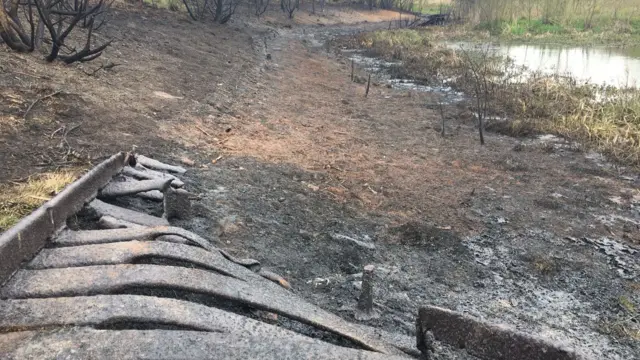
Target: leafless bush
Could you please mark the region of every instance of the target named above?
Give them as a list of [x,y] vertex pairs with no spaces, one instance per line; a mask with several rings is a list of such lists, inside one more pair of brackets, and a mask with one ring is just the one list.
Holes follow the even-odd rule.
[[259,17],[264,14],[267,10],[270,4],[270,0],[250,0],[250,4],[253,9],[254,14]]
[[240,4],[240,0],[182,0],[191,18],[197,21],[201,21],[210,18],[214,21],[223,24],[229,21],[234,14],[237,8]]
[[475,109],[481,145],[484,145],[484,130],[489,109],[494,111],[498,111],[498,104],[501,97],[510,95],[510,88],[515,84],[514,79],[523,75],[524,69],[515,67],[511,60],[495,56],[492,50],[489,46],[484,46],[477,50],[471,51],[461,48],[462,58],[461,79],[460,83],[470,87],[469,92],[474,95]]
[[[111,40],[97,47],[92,47],[93,32],[104,24],[106,20],[106,15],[111,5],[103,0],[96,1],[92,0],[2,0],[0,8],[0,37],[6,45],[14,51],[23,52],[32,52],[41,48],[43,43],[51,44],[50,52],[46,59],[49,62],[59,59],[67,63],[91,61],[99,57],[102,53],[111,43]],[[68,46],[65,42],[74,30],[84,27],[86,39],[81,49]]]
[[299,10],[300,0],[281,0],[281,8],[283,12],[287,13],[289,18],[292,19],[294,13],[298,8]]

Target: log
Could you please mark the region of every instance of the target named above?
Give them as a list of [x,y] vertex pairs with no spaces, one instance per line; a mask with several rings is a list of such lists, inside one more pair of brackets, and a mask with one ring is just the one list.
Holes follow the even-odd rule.
[[98,222],[99,227],[105,229],[109,229],[132,228],[144,228],[145,226],[133,223],[123,220],[119,219],[109,216],[101,216]]
[[233,256],[226,251],[222,249],[218,249],[223,256],[228,260],[235,263],[245,267],[255,272],[259,271],[261,266],[259,261],[252,259],[240,259]]
[[170,187],[171,179],[159,179],[138,181],[131,178],[125,178],[125,181],[112,181],[99,191],[99,198],[114,198],[116,197],[133,195],[154,190],[165,192]]
[[154,159],[149,158],[143,155],[136,155],[136,159],[138,163],[146,167],[158,170],[163,170],[176,173],[183,174],[187,170],[179,166],[176,166],[163,163]]
[[135,195],[137,196],[146,199],[154,201],[163,201],[164,199],[164,195],[161,191],[155,190],[150,190],[152,191],[142,192]]
[[135,168],[129,166],[123,167],[122,174],[133,177],[139,179],[143,179],[147,180],[167,178],[172,180],[171,186],[179,188],[184,186],[184,182],[178,178],[173,175],[156,171],[154,170],[148,169],[141,165],[137,164]]
[[100,244],[145,239],[154,239],[162,235],[176,235],[185,238],[195,245],[210,251],[218,250],[208,241],[196,234],[181,228],[168,226],[157,226],[153,227],[146,227],[124,228],[101,230],[86,230],[74,231],[68,230],[63,232],[51,241],[56,244],[64,246],[73,246],[93,244]]
[[135,223],[140,225],[151,226],[168,226],[169,222],[165,219],[153,216],[143,213],[127,209],[106,203],[95,198],[88,206],[95,211],[100,216],[105,216],[105,215]]

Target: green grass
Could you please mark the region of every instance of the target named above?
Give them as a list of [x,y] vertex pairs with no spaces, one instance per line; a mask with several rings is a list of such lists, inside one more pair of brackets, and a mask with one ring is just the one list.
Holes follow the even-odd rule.
[[568,35],[578,33],[592,33],[593,35],[604,34],[608,32],[614,32],[617,34],[640,35],[640,19],[629,21],[615,21],[611,19],[598,19],[594,20],[591,27],[586,27],[584,19],[578,19],[566,24],[554,23],[546,23],[539,19],[531,20],[522,18],[514,22],[501,21],[495,21],[482,23],[476,26],[474,30],[486,31],[495,36],[513,36],[518,37],[527,36],[550,35]]
[[591,7],[592,1],[580,0],[480,0],[470,3],[470,7],[459,8],[460,15],[467,20],[468,37],[473,37],[475,32],[496,36],[503,40],[518,40],[530,42],[552,42],[557,43],[623,45],[640,44],[640,2],[636,0],[596,0],[595,7]]
[[413,12],[417,12],[425,15],[440,14],[442,8],[442,11],[447,12],[449,7],[451,7],[449,5],[431,4],[427,4],[421,7],[419,4],[414,4],[412,10]]

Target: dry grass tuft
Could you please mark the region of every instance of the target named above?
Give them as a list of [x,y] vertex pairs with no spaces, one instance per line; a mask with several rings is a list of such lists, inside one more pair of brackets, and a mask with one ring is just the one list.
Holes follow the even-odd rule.
[[553,258],[548,258],[540,256],[537,256],[532,259],[532,264],[536,270],[540,273],[544,275],[550,275],[556,272],[559,268],[558,264],[555,263]]
[[16,183],[0,186],[0,231],[5,231],[25,216],[61,191],[64,187],[75,180],[77,176],[78,171],[62,171],[45,173],[30,177],[27,181],[20,183]]
[[620,296],[618,299],[618,303],[623,312],[622,317],[617,321],[609,323],[605,325],[605,330],[613,334],[622,338],[629,338],[640,342],[640,327],[637,321],[640,317],[636,306],[631,299],[626,296]]
[[[468,94],[474,94],[474,85],[465,56],[474,58],[474,62],[486,62],[493,71],[488,74],[486,79],[490,84],[490,93],[486,96],[489,102],[488,110],[491,114],[508,120],[487,123],[488,129],[516,136],[525,136],[538,133],[552,133],[571,139],[609,155],[613,159],[625,164],[640,165],[640,90],[633,88],[607,88],[579,83],[573,79],[528,72],[522,68],[517,68],[507,60],[472,50],[460,54],[437,44],[438,35],[426,30],[390,30],[361,34],[356,38],[357,46],[368,50],[370,54],[391,60],[402,60],[396,75],[429,83],[438,83],[446,78],[456,79],[452,85]],[[526,76],[526,81],[510,81]]]

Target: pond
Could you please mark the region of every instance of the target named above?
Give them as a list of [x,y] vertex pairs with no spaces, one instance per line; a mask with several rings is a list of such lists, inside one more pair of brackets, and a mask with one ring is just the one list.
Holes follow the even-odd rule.
[[[640,47],[617,48],[599,47],[589,47],[553,45],[505,44],[495,46],[491,44],[491,49],[496,53],[510,57],[516,66],[524,66],[533,71],[539,71],[543,73],[570,76],[580,81],[592,83],[598,85],[605,85],[619,87],[633,87],[640,88]],[[466,43],[448,43],[449,47],[454,49],[478,47],[478,44]]]

